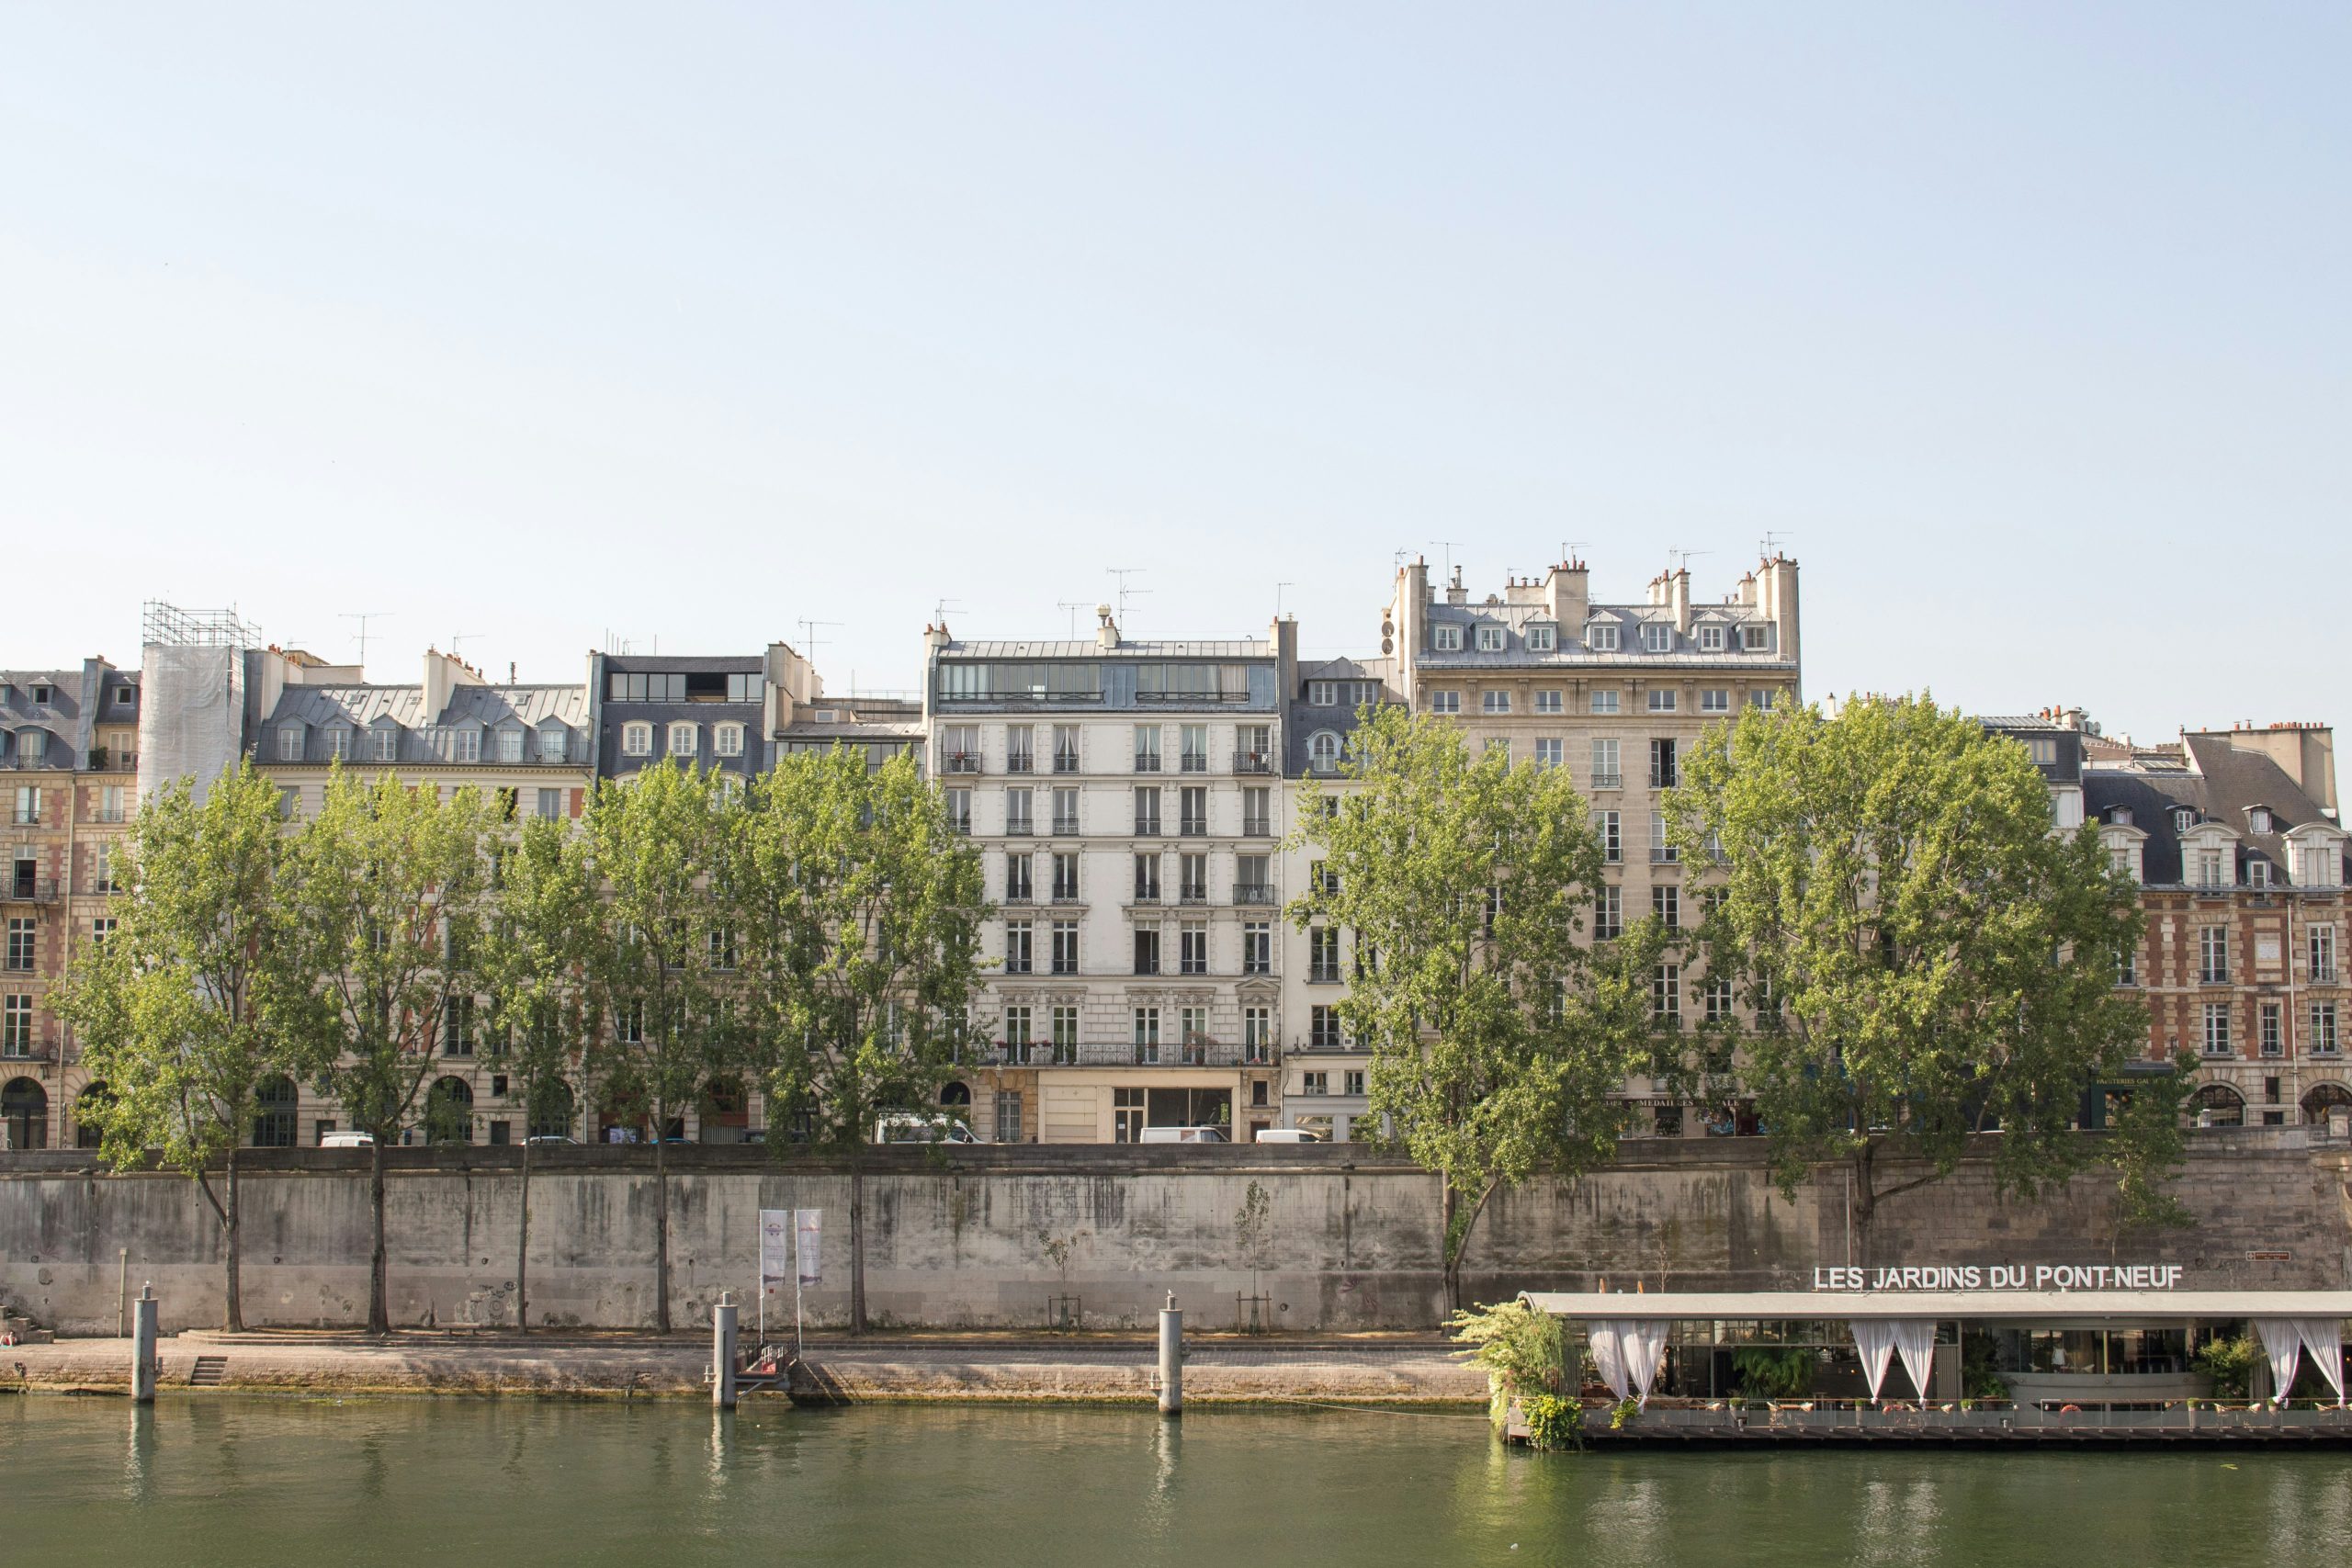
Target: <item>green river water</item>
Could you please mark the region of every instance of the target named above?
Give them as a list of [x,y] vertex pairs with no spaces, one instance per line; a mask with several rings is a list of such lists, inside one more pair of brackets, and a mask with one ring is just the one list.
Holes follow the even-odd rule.
[[399,1565],[808,1563],[1092,1565],[1102,1564],[1688,1564],[2282,1565],[2352,1563],[2352,1452],[1610,1452],[1542,1456],[1502,1449],[1475,1416],[1201,1409],[1170,1425],[1142,1410],[896,1407],[805,1412],[763,1404],[723,1418],[698,1405],[435,1400],[172,1399],[142,1413],[121,1400],[0,1397],[0,1564]]

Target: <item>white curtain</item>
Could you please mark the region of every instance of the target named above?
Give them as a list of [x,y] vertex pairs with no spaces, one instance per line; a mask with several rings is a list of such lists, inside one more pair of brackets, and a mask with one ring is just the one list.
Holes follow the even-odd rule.
[[2336,1392],[2340,1407],[2346,1404],[2342,1347],[2342,1320],[2331,1318],[2304,1318],[2294,1320],[2298,1338],[2329,1384]]
[[1634,1398],[1639,1408],[1645,1408],[1650,1387],[1659,1370],[1670,1325],[1668,1320],[1594,1320],[1588,1326],[1588,1337],[1597,1371],[1616,1399]]
[[2252,1324],[2270,1363],[2273,1382],[2272,1398],[2283,1400],[2294,1382],[2303,1343],[2300,1320],[2288,1318],[2256,1318]]
[[1851,1320],[1850,1326],[1871,1399],[1877,1400],[1896,1344],[1895,1332],[1897,1325],[1893,1319]]
[[1894,1320],[1890,1325],[1894,1331],[1895,1346],[1922,1401],[1926,1398],[1931,1375],[1935,1325],[1934,1320]]

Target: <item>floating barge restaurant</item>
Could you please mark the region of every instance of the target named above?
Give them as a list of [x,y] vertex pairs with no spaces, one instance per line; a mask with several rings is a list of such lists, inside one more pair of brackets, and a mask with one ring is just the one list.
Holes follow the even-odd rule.
[[[2149,1290],[1829,1290],[1780,1292],[1521,1294],[1522,1303],[1566,1321],[1574,1366],[1590,1359],[1580,1422],[1588,1440],[1836,1442],[2352,1442],[2352,1412],[2345,1407],[2344,1323],[2352,1315],[2352,1292]],[[2218,1399],[2195,1358],[2208,1340],[2245,1336],[2257,1347],[2245,1394]],[[1996,1377],[2007,1397],[1968,1397],[1966,1387],[1988,1390]],[[1777,1381],[1777,1397],[1758,1397],[1750,1390]],[[1510,1435],[1527,1435],[1515,1411]]]

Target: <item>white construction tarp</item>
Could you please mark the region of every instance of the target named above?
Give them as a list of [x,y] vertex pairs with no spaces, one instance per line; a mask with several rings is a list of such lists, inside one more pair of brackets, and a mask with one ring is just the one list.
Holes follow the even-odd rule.
[[1645,1408],[1648,1393],[1660,1367],[1671,1320],[1596,1320],[1589,1325],[1588,1335],[1597,1369],[1604,1382],[1618,1399],[1634,1398],[1638,1408]]
[[235,765],[242,754],[244,691],[243,652],[232,647],[148,644],[142,650],[138,784],[141,800],[179,779],[191,779],[199,802],[221,773]]

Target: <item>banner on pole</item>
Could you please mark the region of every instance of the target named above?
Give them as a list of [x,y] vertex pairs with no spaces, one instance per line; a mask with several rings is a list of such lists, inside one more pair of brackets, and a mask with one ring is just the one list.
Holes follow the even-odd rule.
[[763,1286],[771,1281],[783,1281],[792,1279],[793,1211],[762,1210],[759,1213],[760,1238],[759,1265]]
[[805,1209],[795,1212],[797,1237],[797,1280],[800,1285],[815,1285],[820,1282],[820,1248],[821,1210]]

